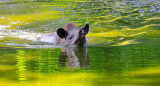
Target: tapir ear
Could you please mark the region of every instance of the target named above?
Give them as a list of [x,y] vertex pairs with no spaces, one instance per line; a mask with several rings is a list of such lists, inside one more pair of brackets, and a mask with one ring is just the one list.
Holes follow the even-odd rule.
[[86,33],[87,34],[89,30],[89,24],[87,23],[86,25],[81,28],[82,31],[83,29]]
[[61,38],[65,38],[67,35],[67,30],[66,32],[63,28],[59,28],[57,31],[57,35]]

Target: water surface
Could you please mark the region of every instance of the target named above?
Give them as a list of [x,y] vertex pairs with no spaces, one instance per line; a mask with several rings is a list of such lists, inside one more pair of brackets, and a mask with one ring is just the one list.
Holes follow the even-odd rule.
[[[160,25],[160,0],[88,0],[71,0],[67,1],[63,0],[0,0],[0,85],[5,86],[11,86],[9,85],[18,86],[90,86],[156,86],[160,85],[159,78],[160,80],[160,47],[160,33],[159,29]],[[61,27],[70,22],[74,22],[77,26],[79,28],[86,24],[88,22],[90,25],[90,31],[87,36],[89,43],[89,47],[69,47],[65,46],[48,44],[37,42],[37,38],[42,36],[48,33],[54,33],[56,29]]]

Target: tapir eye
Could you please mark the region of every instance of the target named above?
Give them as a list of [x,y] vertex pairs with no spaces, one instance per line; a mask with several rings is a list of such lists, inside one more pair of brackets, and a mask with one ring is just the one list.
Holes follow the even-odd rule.
[[86,30],[80,30],[79,33],[83,33],[82,34],[87,32],[84,31]]
[[70,38],[69,36],[69,40],[71,40],[74,36],[73,34]]

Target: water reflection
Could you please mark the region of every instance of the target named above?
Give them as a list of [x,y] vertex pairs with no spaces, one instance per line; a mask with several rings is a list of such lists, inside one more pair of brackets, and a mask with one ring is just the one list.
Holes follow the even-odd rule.
[[[160,16],[159,17],[160,9],[160,0],[87,0],[71,0],[67,1],[61,0],[1,0],[0,3],[0,73],[0,85],[2,81],[2,83],[7,84],[3,86],[10,86],[12,85],[21,86],[25,84],[20,84],[16,81],[26,81],[25,86],[32,86],[34,83],[38,86],[49,86],[53,85],[60,86],[66,86],[66,84],[70,86],[97,86],[106,85],[113,86],[117,85],[130,86],[135,86],[154,85],[159,86],[160,66],[159,62],[160,60],[159,55],[160,57],[160,38],[159,24]],[[77,26],[81,26],[88,22],[91,26],[90,33],[86,36],[88,36],[90,45],[88,49],[86,48],[63,48],[52,45],[30,44],[38,37],[47,33],[51,33],[55,32],[57,27],[58,28],[69,22],[74,22]],[[86,68],[88,70],[82,70]]]
[[159,39],[156,39],[148,41],[145,38],[143,44],[130,44],[121,46],[99,47],[87,47],[89,48],[83,47],[65,47],[61,49],[59,48],[0,48],[1,53],[0,60],[0,79],[8,86],[18,84],[15,86],[22,86],[20,82],[24,82],[27,86],[31,86],[31,84],[35,84],[40,83],[36,86],[42,86],[46,85],[49,86],[59,84],[56,86],[65,86],[65,84],[72,84],[68,86],[87,86],[94,86],[107,85],[114,86],[113,84],[117,85],[121,85],[128,86],[128,84],[133,86],[142,85],[149,85],[147,84],[153,85],[155,84],[159,86],[159,80],[160,72],[159,65],[160,67],[159,60],[160,62],[159,55],[160,51],[158,42],[160,43]]
[[84,68],[88,67],[89,63],[89,59],[88,52],[86,47],[66,47],[61,49],[61,53],[58,59],[59,67],[67,67],[73,69],[81,67]]

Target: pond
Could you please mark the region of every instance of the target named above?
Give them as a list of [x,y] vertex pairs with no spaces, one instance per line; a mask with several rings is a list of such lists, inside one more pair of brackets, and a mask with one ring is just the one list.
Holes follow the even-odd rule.
[[[147,86],[159,86],[160,72],[160,10],[160,0],[0,0],[0,85],[5,86],[53,86]],[[72,47],[42,43],[38,42],[37,38],[49,33],[54,33],[56,29],[61,27],[70,22],[74,22],[77,26],[79,28],[83,26],[88,22],[90,26],[90,30],[87,37],[90,46],[84,47]]]

